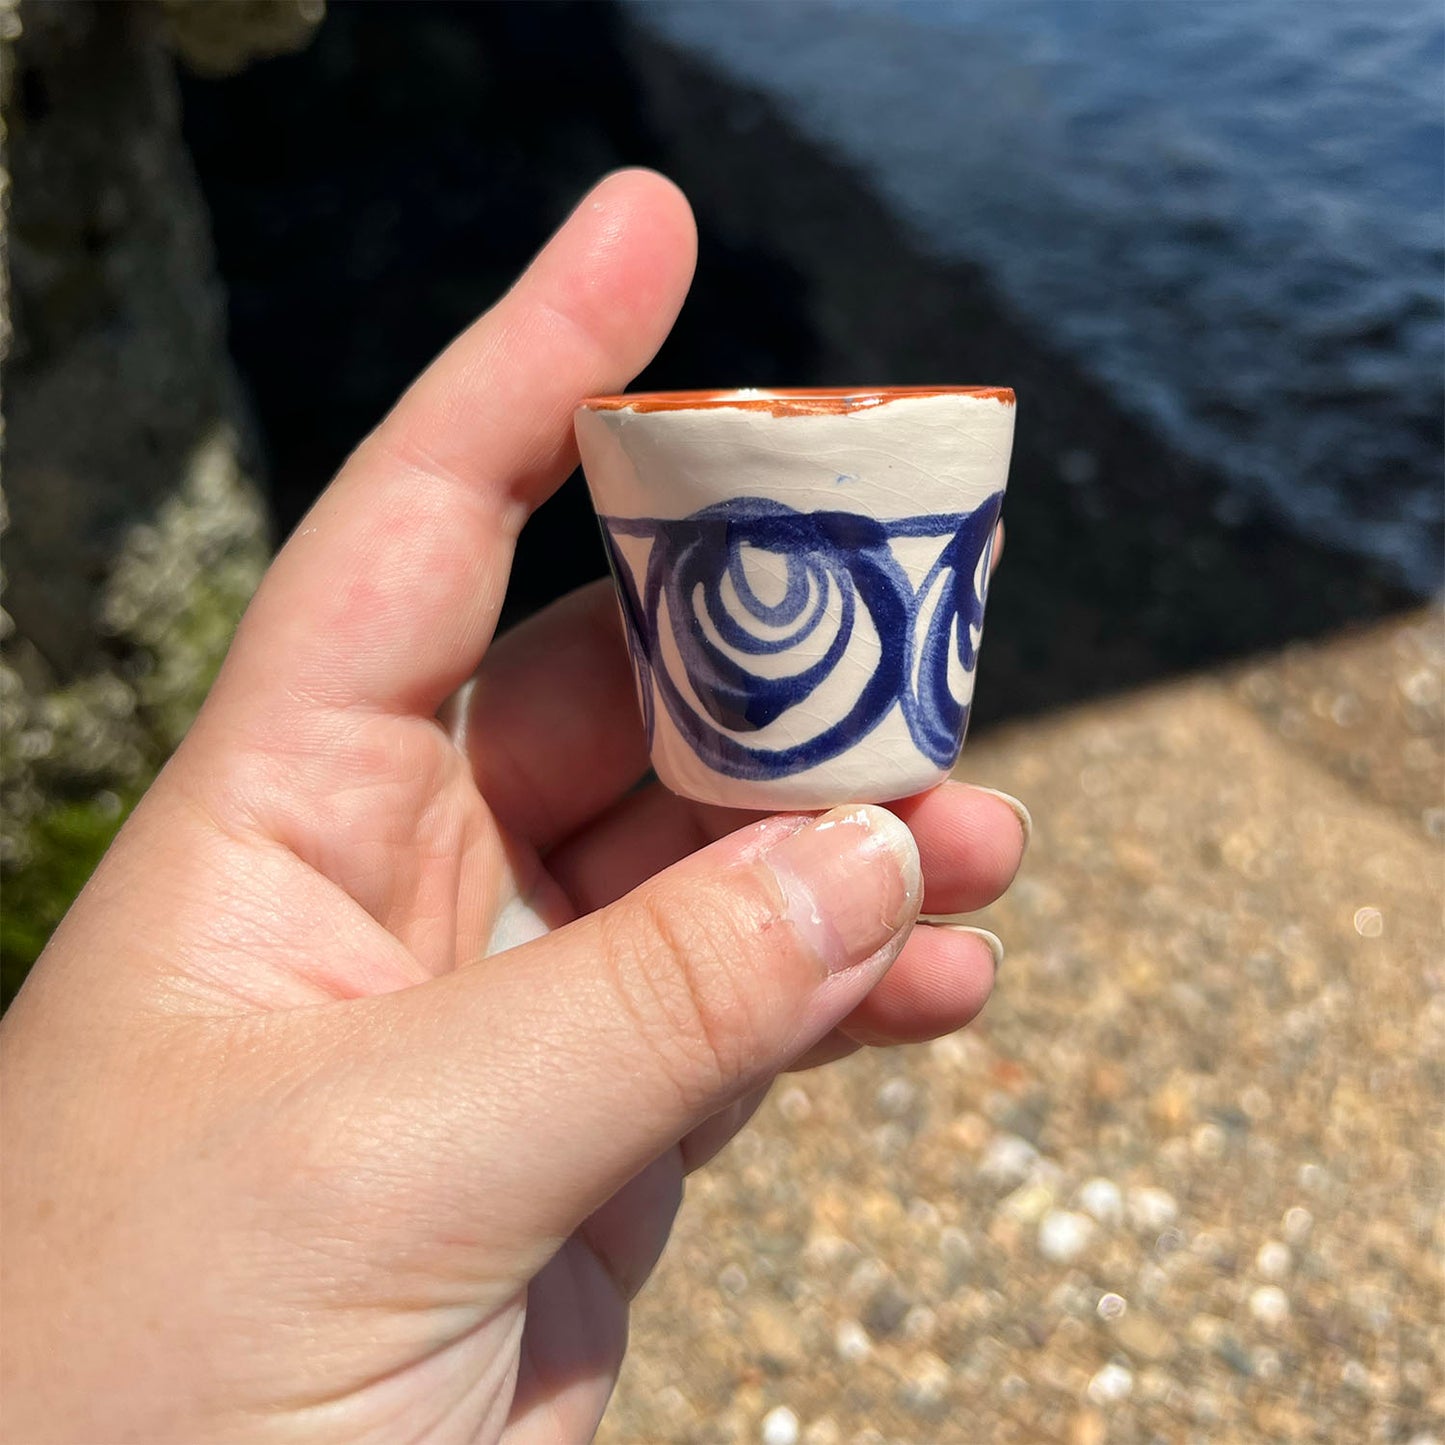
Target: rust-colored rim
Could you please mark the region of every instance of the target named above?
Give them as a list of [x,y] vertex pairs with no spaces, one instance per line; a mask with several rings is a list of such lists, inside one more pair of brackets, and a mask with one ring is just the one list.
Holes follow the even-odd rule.
[[641,413],[727,408],[769,412],[775,416],[802,415],[839,415],[869,410],[898,399],[959,395],[995,400],[1004,405],[1015,405],[1015,394],[1011,388],[982,386],[914,386],[810,388],[775,388],[628,393],[590,397],[581,402],[582,407],[596,411],[630,410]]

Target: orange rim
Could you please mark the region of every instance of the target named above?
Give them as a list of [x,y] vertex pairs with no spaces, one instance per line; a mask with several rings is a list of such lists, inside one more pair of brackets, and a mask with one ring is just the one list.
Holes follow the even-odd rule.
[[897,399],[957,395],[972,396],[1014,406],[1016,396],[1011,388],[982,386],[914,386],[810,388],[775,388],[628,393],[589,397],[580,404],[585,408],[598,411],[631,410],[639,413],[728,408],[770,412],[774,415],[836,415],[872,409]]

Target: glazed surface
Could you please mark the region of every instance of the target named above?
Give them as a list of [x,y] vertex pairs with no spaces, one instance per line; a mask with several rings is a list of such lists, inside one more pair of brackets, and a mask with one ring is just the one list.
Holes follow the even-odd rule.
[[[654,694],[698,757],[719,773],[751,781],[782,778],[829,761],[866,738],[897,707],[917,750],[939,769],[953,766],[966,731],[1000,492],[969,514],[927,515],[886,523],[848,511],[795,512],[776,503],[725,502],[678,521],[602,517],[640,686],[649,741],[655,736]],[[857,632],[875,660],[840,717],[823,699]],[[909,577],[892,550],[903,539],[922,542],[938,554],[920,583]],[[814,726],[801,737],[795,721],[780,746],[765,743],[774,724],[800,709]],[[646,571],[639,575],[620,542],[627,537],[647,542]]]
[[617,584],[654,766],[665,784],[686,796],[745,808],[811,807],[899,798],[938,783],[955,762],[967,727],[982,629],[992,540],[1006,482],[1015,409],[987,391],[902,392],[886,405],[775,417],[765,396],[760,407],[722,405],[663,410],[583,407],[576,416],[577,436]]

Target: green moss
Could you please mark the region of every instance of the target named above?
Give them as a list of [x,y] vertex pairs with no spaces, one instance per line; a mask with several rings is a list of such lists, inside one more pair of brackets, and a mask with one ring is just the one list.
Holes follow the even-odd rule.
[[140,794],[122,798],[108,797],[50,803],[29,825],[33,852],[24,864],[7,873],[0,885],[0,1001],[7,1006],[77,894],[81,890]]

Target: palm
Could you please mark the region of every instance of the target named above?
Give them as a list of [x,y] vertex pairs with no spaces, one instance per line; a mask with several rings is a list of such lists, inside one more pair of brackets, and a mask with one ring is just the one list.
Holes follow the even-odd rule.
[[[264,960],[252,948],[236,970],[245,1007],[267,1011],[382,994],[464,967],[505,968],[505,949],[601,906],[686,850],[742,821],[719,810],[694,808],[653,788],[616,800],[620,781],[640,774],[646,759],[614,606],[605,587],[588,588],[496,645],[476,681],[447,710],[448,725],[416,715],[313,720],[302,759],[289,731],[259,762],[270,775],[307,781],[272,794],[263,823],[267,846],[284,843],[285,874],[230,860],[226,872],[262,880],[245,911],[272,912]],[[439,1295],[436,1323],[379,1351],[360,1338],[349,1371],[354,1379],[416,1376],[412,1409],[423,1424],[449,1399],[424,1360],[436,1358],[437,1329],[447,1330],[457,1386],[475,1378],[472,1356],[514,1355],[493,1399],[473,1404],[477,1420],[512,1418],[508,1440],[586,1438],[610,1393],[625,1343],[628,1300],[660,1254],[681,1191],[686,1141],[628,1184],[535,1274],[499,1281],[460,1318]],[[561,704],[580,684],[593,704],[582,718]],[[531,758],[559,760],[542,787],[530,780]],[[379,1253],[369,1291],[385,1292],[391,1263]],[[730,1130],[728,1119],[719,1137],[699,1143],[709,1153]]]

